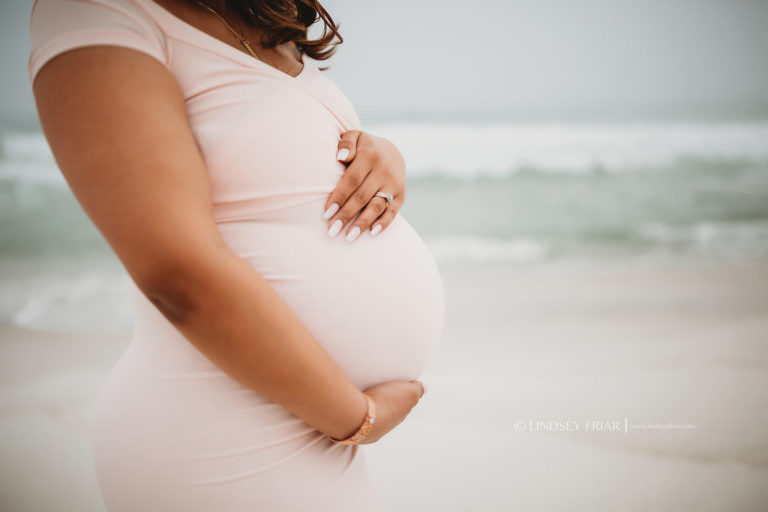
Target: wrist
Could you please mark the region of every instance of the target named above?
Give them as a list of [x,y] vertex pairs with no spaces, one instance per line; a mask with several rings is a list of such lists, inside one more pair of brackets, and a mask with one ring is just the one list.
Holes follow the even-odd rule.
[[358,444],[364,440],[372,431],[376,416],[376,409],[374,401],[370,396],[363,393],[366,404],[366,413],[361,422],[356,429],[349,434],[342,438],[336,438],[328,436],[331,441],[338,444],[348,445],[353,444]]

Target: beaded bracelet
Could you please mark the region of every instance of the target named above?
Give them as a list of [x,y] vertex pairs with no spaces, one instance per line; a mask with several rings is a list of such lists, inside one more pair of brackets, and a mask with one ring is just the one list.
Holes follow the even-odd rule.
[[353,444],[357,444],[363,440],[372,431],[375,420],[375,405],[373,399],[366,394],[364,394],[368,405],[367,413],[362,423],[358,429],[345,439],[337,439],[327,436],[332,441],[337,444],[342,444],[346,445]]

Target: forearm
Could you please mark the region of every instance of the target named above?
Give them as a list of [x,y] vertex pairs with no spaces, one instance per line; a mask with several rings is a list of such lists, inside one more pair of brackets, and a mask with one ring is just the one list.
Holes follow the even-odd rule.
[[184,265],[171,276],[161,276],[151,285],[140,286],[146,295],[181,333],[208,358],[237,381],[283,406],[326,435],[342,438],[354,431],[366,414],[366,402],[360,390],[351,382],[276,291],[260,274],[230,251],[222,250],[213,256]]

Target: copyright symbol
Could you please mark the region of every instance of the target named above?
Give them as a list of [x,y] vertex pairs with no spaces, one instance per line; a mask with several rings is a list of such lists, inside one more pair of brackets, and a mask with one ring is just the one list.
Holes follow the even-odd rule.
[[516,420],[513,425],[513,429],[518,432],[524,431],[526,429],[526,425],[525,421],[521,420]]

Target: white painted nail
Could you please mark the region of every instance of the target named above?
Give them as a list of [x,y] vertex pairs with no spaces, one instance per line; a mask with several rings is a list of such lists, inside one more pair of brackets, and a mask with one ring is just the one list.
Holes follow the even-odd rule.
[[327,220],[331,217],[337,212],[339,208],[339,204],[335,203],[333,203],[325,212],[323,215],[323,220]]
[[338,151],[337,156],[337,160],[342,161],[346,159],[349,155],[350,153],[349,149],[345,148],[343,148]]
[[343,224],[342,220],[341,219],[337,219],[332,225],[328,232],[328,234],[332,237],[336,236],[341,229]]
[[371,236],[374,236],[380,232],[382,228],[381,224],[378,224],[372,228],[371,232]]
[[354,226],[347,235],[346,238],[347,241],[350,242],[354,241],[359,235],[361,231],[359,227],[358,226]]

